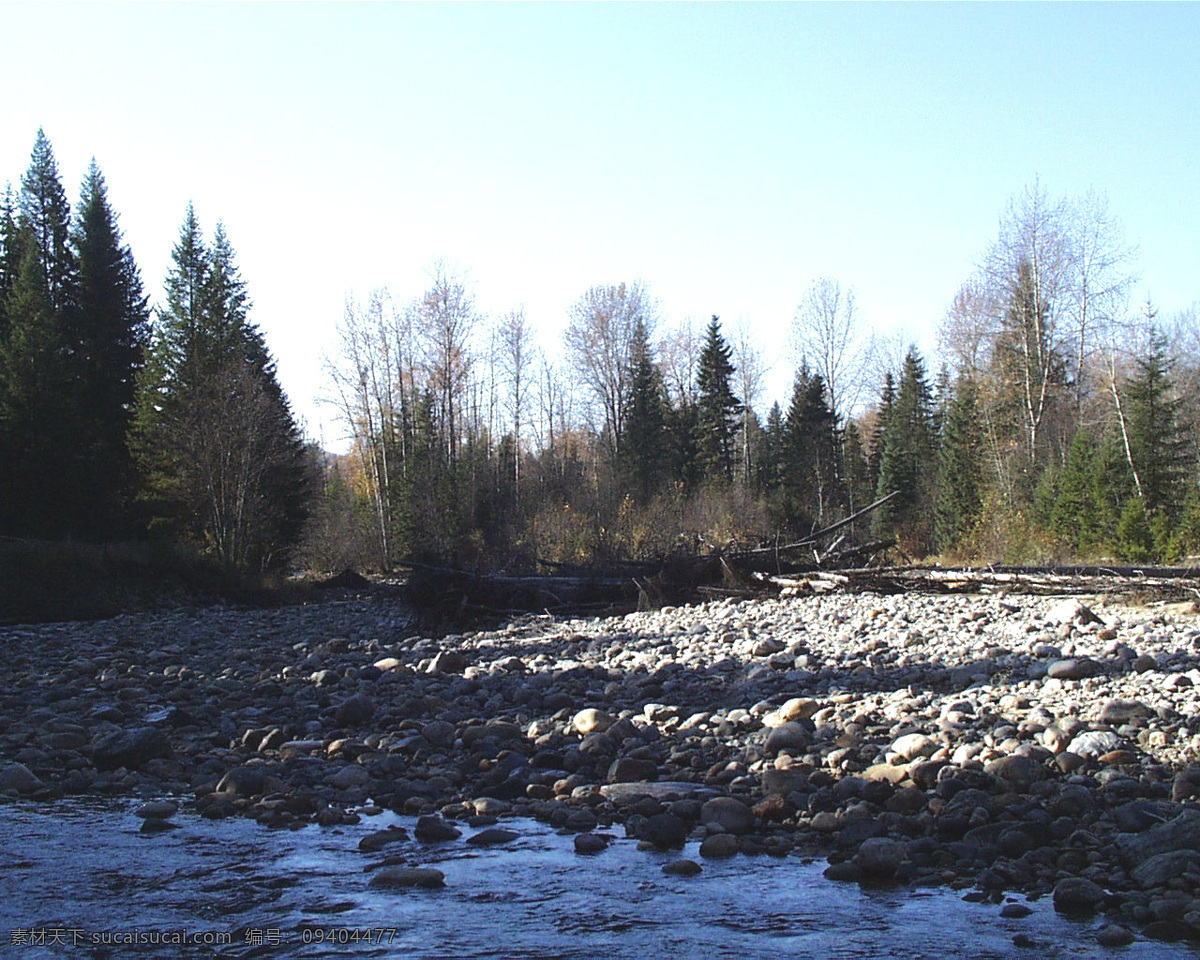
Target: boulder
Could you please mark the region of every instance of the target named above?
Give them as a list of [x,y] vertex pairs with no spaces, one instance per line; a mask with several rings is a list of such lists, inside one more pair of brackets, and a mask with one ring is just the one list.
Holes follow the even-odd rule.
[[130,770],[139,770],[152,759],[169,758],[173,753],[171,743],[164,732],[153,726],[141,726],[115,731],[101,736],[92,744],[92,761],[98,769],[107,770],[123,767]]

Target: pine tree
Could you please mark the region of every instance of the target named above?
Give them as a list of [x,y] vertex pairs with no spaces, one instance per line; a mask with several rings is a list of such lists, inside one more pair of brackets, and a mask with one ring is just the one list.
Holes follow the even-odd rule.
[[93,159],[83,186],[81,202],[72,237],[78,265],[78,283],[74,337],[75,361],[73,365],[79,377],[79,451],[90,479],[91,529],[96,535],[111,535],[120,531],[130,490],[131,469],[126,438],[132,418],[137,379],[149,333],[149,309],[137,265],[128,246],[123,243],[116,216],[110,206],[103,177]]
[[895,403],[896,395],[895,381],[892,372],[888,370],[885,374],[878,407],[873,428],[870,435],[868,465],[872,490],[877,489],[888,422]]
[[980,429],[977,387],[972,379],[961,380],[946,400],[938,462],[938,476],[935,512],[935,537],[938,550],[944,553],[953,551],[981,516],[983,501],[983,441]]
[[0,345],[4,342],[8,326],[5,302],[14,285],[19,274],[21,253],[16,214],[16,203],[10,183],[5,189],[4,197],[0,202]]
[[721,334],[719,319],[715,314],[709,324],[697,371],[697,439],[700,467],[704,477],[732,481],[736,456],[736,437],[741,403],[732,391],[732,379],[735,369],[732,360],[732,351]]
[[652,497],[665,478],[667,465],[666,400],[661,375],[653,360],[645,326],[640,317],[636,322],[632,346],[632,359],[624,418],[625,430],[618,449],[618,457],[636,499],[644,503]]
[[218,227],[211,250],[207,250],[193,209],[189,205],[167,281],[167,308],[160,313],[150,356],[140,381],[133,445],[144,479],[143,497],[149,505],[151,527],[160,526],[172,535],[189,539],[229,567],[264,566],[281,562],[302,531],[313,472],[261,333],[248,320],[250,301],[223,228]]

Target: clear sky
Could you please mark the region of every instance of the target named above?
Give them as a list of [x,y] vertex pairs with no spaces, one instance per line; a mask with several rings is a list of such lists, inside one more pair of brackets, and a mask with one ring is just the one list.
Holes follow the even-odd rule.
[[1142,285],[1166,315],[1200,301],[1200,4],[941,4],[113,4],[1,3],[0,8],[0,181],[20,182],[39,126],[49,135],[72,202],[91,156],[96,157],[149,290],[157,301],[188,201],[207,230],[224,221],[287,393],[312,434],[339,445],[315,400],[345,298],[385,285],[401,300],[421,293],[434,260],[443,258],[469,275],[481,308],[495,314],[520,304],[547,339],[557,342],[568,306],[590,285],[642,279],[661,303],[664,318],[747,320],[779,363],[777,383],[787,385],[786,329],[808,283],[823,274],[857,288],[861,316],[881,331],[903,330],[928,348],[947,305],[990,241],[1007,202],[1037,176],[1053,198],[1102,191],[1140,252]]

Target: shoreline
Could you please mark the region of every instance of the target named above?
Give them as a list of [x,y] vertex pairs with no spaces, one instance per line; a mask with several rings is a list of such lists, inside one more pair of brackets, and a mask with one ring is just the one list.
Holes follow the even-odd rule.
[[530,816],[578,835],[577,849],[603,854],[601,832],[619,826],[652,849],[675,850],[686,839],[701,839],[701,859],[761,853],[824,857],[833,880],[948,886],[998,901],[1005,891],[1051,896],[1059,909],[1105,917],[1113,944],[1133,933],[1169,940],[1200,938],[1200,767],[1191,767],[1200,746],[1200,619],[1187,604],[1137,608],[1093,598],[865,595],[714,602],[595,620],[524,616],[501,628],[431,637],[415,634],[411,612],[393,597],[365,597],[270,609],[202,608],[124,615],[109,620],[0,628],[8,678],[0,695],[0,793],[43,801],[74,795],[180,797],[205,817],[249,816],[273,827],[345,823],[367,800],[436,825]]

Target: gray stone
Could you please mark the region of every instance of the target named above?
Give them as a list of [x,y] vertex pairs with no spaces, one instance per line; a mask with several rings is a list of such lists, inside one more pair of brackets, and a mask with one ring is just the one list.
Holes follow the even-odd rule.
[[1046,618],[1049,622],[1061,624],[1072,623],[1082,625],[1093,623],[1102,623],[1101,618],[1094,613],[1086,604],[1075,598],[1066,598],[1054,605],[1047,611]]
[[1066,680],[1081,680],[1096,676],[1102,671],[1101,665],[1096,661],[1086,657],[1055,660],[1046,667],[1046,676],[1051,679]]
[[888,881],[892,880],[905,856],[905,845],[885,837],[877,837],[865,840],[855,855],[854,861],[863,880],[874,881]]
[[1143,889],[1165,886],[1173,879],[1180,876],[1187,870],[1200,870],[1200,853],[1194,849],[1168,851],[1155,855],[1144,861],[1130,872],[1131,878]]
[[754,828],[755,818],[752,809],[740,800],[733,797],[716,797],[705,802],[701,808],[700,819],[703,824],[717,824],[727,833],[738,835],[749,833]]
[[363,694],[357,694],[342,702],[338,707],[335,714],[335,721],[339,727],[356,727],[364,725],[370,721],[375,711],[375,704],[371,698]]
[[92,745],[92,761],[98,769],[106,770],[124,767],[130,770],[139,770],[152,759],[169,758],[173,753],[171,744],[165,733],[157,728],[149,726],[142,726],[112,732],[98,738]]
[[584,855],[596,854],[607,849],[609,842],[607,838],[601,835],[589,832],[576,835],[574,839],[574,848],[576,853]]
[[1096,940],[1099,945],[1107,947],[1117,947],[1129,945],[1135,941],[1134,935],[1126,928],[1119,924],[1107,924],[1096,930]]
[[807,776],[802,770],[786,769],[765,769],[761,776],[761,783],[762,791],[765,796],[786,796],[793,792],[802,790],[807,783]]
[[393,889],[415,888],[430,889],[438,889],[445,886],[445,877],[442,871],[432,868],[387,867],[377,872],[372,878],[369,885],[374,888]]
[[708,836],[702,842],[699,848],[700,856],[709,859],[721,859],[734,856],[738,851],[738,842],[736,837],[730,834],[723,833]]
[[1032,784],[1046,778],[1048,772],[1045,766],[1031,757],[1018,755],[1011,755],[991,761],[985,765],[985,772],[999,779],[1006,781],[1018,790],[1027,791]]
[[416,838],[425,842],[444,842],[456,839],[461,835],[461,831],[440,817],[429,815],[419,817],[413,832]]
[[135,816],[145,819],[166,819],[178,813],[178,804],[173,801],[163,800],[161,801],[151,801],[143,804],[134,811]]
[[629,782],[644,782],[656,779],[658,771],[656,763],[652,760],[623,757],[612,762],[607,773],[607,778],[610,783]]
[[1103,889],[1094,882],[1081,877],[1069,877],[1061,880],[1055,885],[1053,892],[1053,902],[1056,910],[1067,913],[1086,913],[1095,911],[1105,900],[1106,895]]
[[27,767],[21,763],[13,761],[0,764],[0,793],[11,792],[24,795],[36,792],[44,786],[43,782]]
[[615,718],[610,714],[596,708],[586,708],[576,713],[572,720],[572,727],[579,734],[586,735],[605,731],[615,722]]
[[649,816],[643,825],[639,837],[659,849],[669,849],[683,846],[687,838],[688,830],[683,820],[673,813],[663,812]]
[[1110,731],[1087,731],[1076,736],[1066,748],[1067,752],[1086,758],[1095,758],[1117,749],[1123,744],[1120,736]]
[[467,839],[465,843],[476,846],[493,846],[508,843],[519,838],[520,834],[514,831],[497,827],[491,827],[483,830]]
[[769,756],[782,751],[805,751],[812,742],[812,734],[807,728],[796,722],[785,722],[771,730],[767,737],[765,745],[765,751]]
[[703,871],[700,864],[688,859],[678,859],[664,864],[661,869],[664,874],[675,876],[691,877],[699,874]]
[[1140,701],[1135,699],[1116,699],[1108,702],[1103,708],[1099,718],[1100,722],[1117,726],[1137,720],[1153,718],[1157,715],[1153,709]]
[[268,771],[260,765],[237,767],[227,772],[216,785],[215,792],[230,797],[245,798],[260,796],[269,791],[269,779]]
[[457,651],[440,651],[426,669],[429,674],[450,674],[461,675],[470,665],[469,658]]

